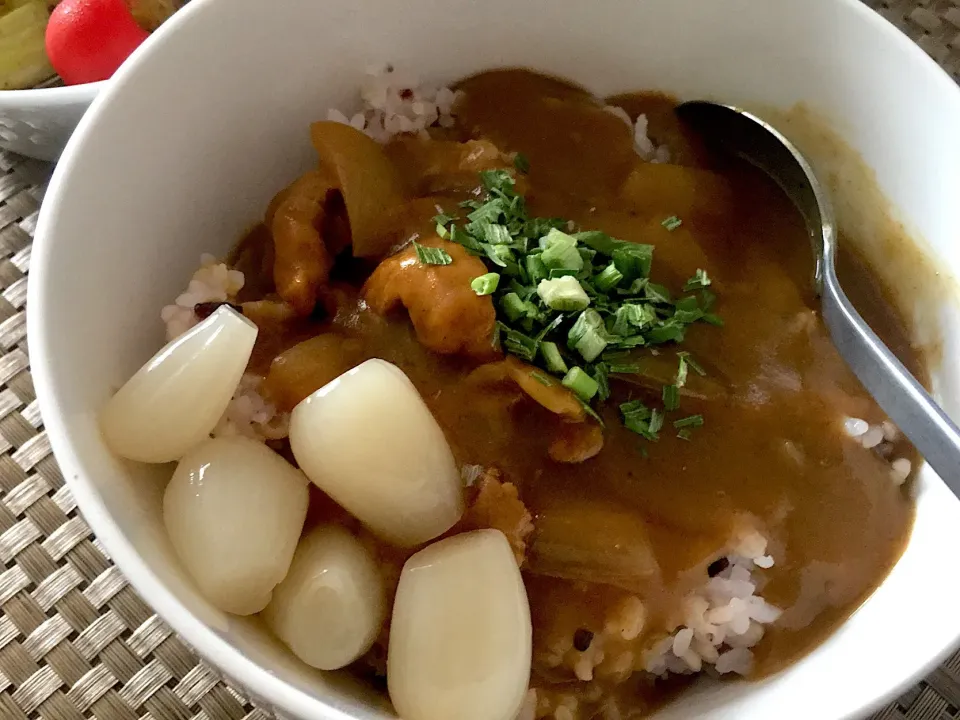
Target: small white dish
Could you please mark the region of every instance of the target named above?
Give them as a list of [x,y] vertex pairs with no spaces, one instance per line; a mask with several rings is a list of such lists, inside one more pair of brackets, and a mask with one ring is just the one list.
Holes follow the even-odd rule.
[[58,159],[81,118],[106,82],[97,82],[72,86],[0,91],[0,148],[26,156],[43,160],[54,161]]
[[[306,129],[332,107],[350,106],[365,67],[388,61],[441,83],[492,66],[524,65],[578,80],[599,94],[660,87],[683,98],[712,97],[752,107],[787,109],[802,101],[862,156],[906,227],[935,256],[944,277],[960,275],[960,89],[915,45],[856,0],[607,0],[591,3],[574,0],[407,0],[402,3],[344,0],[305,3],[298,0],[196,0],[162,28],[122,67],[82,121],[60,162],[43,207],[32,259],[28,321],[33,376],[53,448],[87,521],[135,587],[192,647],[268,706],[292,717],[331,720],[392,718],[382,698],[342,675],[314,672],[291,657],[257,622],[224,615],[200,597],[175,560],[159,515],[160,487],[170,470],[127,465],[110,456],[99,434],[95,414],[110,394],[163,344],[163,328],[157,313],[188,279],[201,252],[224,253],[259,215],[274,192],[315,160]],[[925,469],[919,481],[916,527],[908,549],[883,586],[834,636],[804,660],[762,683],[704,684],[657,716],[714,720],[837,720],[862,716],[915,678],[960,641],[956,552],[960,544],[960,503]],[[936,389],[947,411],[960,411],[960,316],[953,296],[932,300],[901,273],[895,280],[912,317],[941,338],[942,361],[933,371]],[[852,190],[841,175],[840,196]]]

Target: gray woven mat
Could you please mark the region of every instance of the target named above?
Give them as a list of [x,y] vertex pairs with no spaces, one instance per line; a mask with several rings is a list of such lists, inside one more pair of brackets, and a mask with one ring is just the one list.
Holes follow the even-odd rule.
[[863,0],[911,37],[957,80],[960,81],[960,0]]
[[[269,714],[252,706],[242,692],[223,683],[217,671],[198,659],[128,585],[84,522],[51,454],[37,406],[29,368],[24,311],[32,233],[50,167],[7,154],[0,154],[0,562],[0,720],[252,720],[269,720]],[[960,81],[960,0],[881,1],[867,1],[903,28]],[[875,716],[872,720],[960,720],[960,652]]]

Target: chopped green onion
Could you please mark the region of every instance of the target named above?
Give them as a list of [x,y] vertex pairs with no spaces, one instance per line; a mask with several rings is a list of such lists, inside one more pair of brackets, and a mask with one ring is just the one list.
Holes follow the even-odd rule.
[[525,269],[529,278],[529,282],[535,286],[542,280],[548,276],[548,271],[539,254],[532,254],[525,257]]
[[510,281],[510,290],[518,295],[522,300],[527,301],[536,293],[536,288],[531,286],[525,285],[517,280],[512,278]]
[[[529,217],[524,196],[517,193],[514,168],[480,172],[484,193],[459,204],[467,213],[465,221],[447,214],[438,205],[434,221],[439,236],[446,237],[482,259],[490,271],[469,281],[476,294],[495,297],[498,317],[492,340],[494,346],[538,367],[533,378],[548,386],[560,379],[573,390],[586,413],[602,424],[602,418],[588,403],[610,398],[610,375],[640,374],[644,366],[624,350],[682,341],[689,326],[697,322],[721,325],[723,321],[711,311],[716,298],[707,288],[713,282],[702,268],[682,287],[689,294],[674,302],[668,289],[649,280],[654,246],[623,241],[600,231],[581,232],[565,219]],[[687,381],[690,368],[703,373],[687,353],[679,353],[676,381],[662,388],[663,404],[654,409],[637,400],[620,406],[626,427],[651,441],[657,440],[667,414],[679,408],[681,388]],[[683,438],[703,420],[698,415],[678,421],[677,434]],[[515,172],[527,172],[530,165],[522,155],[513,156]],[[676,230],[683,222],[674,215],[661,223],[668,231]],[[418,258],[425,262],[420,253],[443,250],[418,246]],[[573,355],[560,347],[562,336]]]
[[[657,432],[662,425],[662,415],[656,414],[641,401],[637,400],[619,405],[625,427],[631,431],[649,440],[654,441],[658,439]],[[651,429],[652,424],[656,429]]]
[[481,228],[484,223],[496,223],[507,208],[505,201],[501,199],[493,199],[481,205],[468,214],[467,218],[470,222],[466,227],[468,232],[474,233]]
[[506,269],[511,264],[516,265],[513,251],[510,247],[502,245],[494,245],[487,243],[482,243],[481,246],[487,257],[495,264]]
[[447,252],[440,248],[437,248],[424,246],[414,241],[413,245],[419,262],[425,265],[448,265],[453,262],[452,258]]
[[662,304],[670,304],[672,301],[670,293],[664,286],[649,282],[644,285],[645,297],[652,302]]
[[701,292],[701,307],[705,313],[711,309],[716,300],[716,295],[709,290],[703,289]]
[[646,333],[645,340],[650,344],[663,344],[669,342],[682,342],[685,336],[685,326],[681,324],[665,324],[658,327],[654,328]]
[[662,427],[664,420],[664,416],[663,412],[656,408],[652,409],[650,418],[648,422],[648,431],[652,434],[657,434]]
[[677,437],[685,441],[689,441],[692,436],[691,429],[682,429],[677,432]]
[[650,305],[624,304],[616,310],[611,330],[613,334],[625,337],[631,335],[634,329],[638,330],[650,325],[656,320],[656,313]]
[[575,233],[574,237],[581,243],[603,255],[610,257],[616,249],[624,245],[629,244],[624,241],[613,238],[602,231],[588,231],[584,232]]
[[577,350],[587,363],[593,362],[603,351],[609,342],[602,318],[597,311],[588,308],[580,314],[568,334],[568,348]]
[[689,352],[685,351],[681,351],[677,353],[678,358],[682,358],[695,372],[701,376],[706,376],[706,372],[702,366],[695,360]]
[[568,368],[559,350],[558,346],[553,342],[545,341],[540,344],[540,351],[544,359],[547,369],[551,372],[558,374],[567,374]]
[[503,245],[509,245],[513,243],[513,239],[507,227],[503,225],[489,222],[483,222],[478,225],[476,229],[471,231],[473,234],[489,244],[498,246]]
[[616,293],[621,296],[626,296],[632,298],[636,298],[641,296],[645,296],[645,292],[646,288],[649,283],[649,280],[645,278],[638,278],[633,281],[628,288],[617,288]]
[[597,393],[599,386],[597,382],[580,367],[575,366],[567,372],[561,383],[573,392],[583,400],[588,401],[592,399]]
[[647,345],[645,338],[641,335],[634,335],[632,336],[616,340],[615,347],[622,349],[629,349],[638,347],[642,347]]
[[678,429],[700,427],[705,423],[702,415],[696,414],[698,415],[693,415],[674,421],[673,426]]
[[684,292],[689,292],[707,287],[713,283],[704,269],[697,269],[695,275],[686,282],[683,288]]
[[520,172],[524,174],[528,173],[530,169],[530,164],[528,159],[521,153],[516,153],[514,160],[514,167]]
[[543,329],[539,334],[537,338],[539,340],[543,340],[547,335],[558,327],[562,322],[564,318],[563,314],[559,314],[551,320]]
[[501,323],[500,325],[502,341],[504,348],[507,352],[516,356],[520,359],[526,362],[531,362],[535,359],[538,349],[539,343],[536,339],[532,338]]
[[585,264],[591,264],[597,255],[596,251],[588,247],[582,247],[578,246],[578,252],[583,260]]
[[635,279],[649,277],[652,263],[653,246],[631,243],[624,243],[613,252],[612,257],[615,266],[622,274],[624,279],[631,282]]
[[560,229],[567,226],[567,222],[559,218],[530,218],[525,220],[521,233],[529,238],[538,239],[548,234],[551,229]]
[[591,375],[598,385],[598,399],[602,401],[607,400],[610,396],[610,388],[608,375],[610,371],[606,363],[600,362],[594,366]]
[[519,295],[513,291],[503,296],[500,301],[500,306],[503,311],[511,322],[515,322],[526,315],[527,310],[525,301],[521,299]]
[[471,283],[471,287],[478,296],[484,296],[489,295],[495,292],[499,283],[500,275],[496,273],[488,273],[475,278]]
[[679,367],[675,379],[675,385],[677,388],[681,388],[685,386],[688,375],[688,369],[687,356],[682,353],[678,353]]
[[662,392],[662,400],[666,411],[676,411],[679,407],[679,389],[677,385],[664,385]]
[[563,268],[578,271],[583,268],[584,261],[577,249],[577,240],[573,237],[554,228],[540,241],[544,249],[540,259],[548,269],[554,269]]
[[462,230],[459,230],[455,224],[451,224],[449,228],[450,237],[449,240],[460,244],[472,253],[479,255],[485,254],[484,246],[468,233]]
[[615,264],[611,263],[593,279],[593,283],[599,292],[607,293],[614,288],[623,280],[624,276],[617,268]]
[[724,327],[724,322],[722,318],[715,314],[711,313],[705,313],[700,319],[705,322],[716,327]]
[[481,171],[480,176],[485,189],[492,194],[499,195],[512,194],[515,183],[514,179],[508,171],[500,169],[501,170],[489,170]]
[[590,299],[575,277],[568,276],[555,279],[542,280],[537,287],[537,293],[547,307],[557,311],[568,312],[580,311],[586,309],[590,304]]
[[625,419],[630,418],[649,419],[650,415],[650,410],[641,400],[635,400],[626,403],[622,403],[619,408]]
[[692,296],[687,296],[677,301],[673,318],[676,323],[690,324],[695,322],[703,317],[703,313],[698,306],[697,299]]

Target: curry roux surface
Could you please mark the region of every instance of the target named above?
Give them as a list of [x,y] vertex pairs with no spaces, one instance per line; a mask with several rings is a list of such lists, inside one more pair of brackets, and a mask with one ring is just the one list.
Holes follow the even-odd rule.
[[[707,370],[695,397],[683,398],[683,414],[702,413],[706,423],[686,442],[665,429],[658,443],[648,443],[623,428],[616,411],[617,403],[649,395],[649,390],[623,381],[613,382],[613,397],[603,410],[606,445],[597,457],[578,466],[553,463],[545,451],[555,419],[534,403],[510,404],[462,379],[476,364],[432,354],[418,344],[403,312],[375,322],[349,288],[333,325],[360,338],[363,356],[380,356],[400,366],[414,382],[442,426],[460,462],[501,467],[535,517],[562,507],[615,507],[623,516],[647,527],[665,587],[725,542],[732,525],[746,513],[758,520],[769,537],[777,565],[767,572],[763,596],[786,612],[757,648],[759,674],[772,672],[811,649],[856,609],[884,578],[906,545],[914,511],[907,493],[890,481],[888,462],[842,435],[843,417],[854,416],[879,424],[884,418],[831,345],[810,288],[812,262],[800,216],[773,184],[752,169],[711,156],[675,122],[670,98],[653,94],[632,94],[610,99],[632,115],[647,113],[652,139],[669,146],[674,164],[717,172],[726,183],[676,174],[670,166],[641,179],[641,190],[629,198],[621,191],[638,165],[630,128],[576,87],[525,71],[495,71],[463,80],[455,139],[489,139],[505,152],[521,151],[530,161],[525,185],[530,214],[569,218],[585,229],[600,229],[616,237],[655,245],[653,279],[675,290],[700,267],[708,270],[725,328],[696,325],[683,344]],[[841,282],[868,321],[915,373],[922,373],[921,359],[911,346],[902,320],[868,267],[841,242]],[[410,211],[396,214],[394,231],[401,240],[432,234],[432,205],[412,203]],[[574,531],[601,544],[619,542],[602,512],[583,512]],[[671,215],[681,216],[683,227],[669,233],[660,222]],[[900,445],[894,456],[916,459],[911,447]],[[362,278],[368,267],[350,268]]]

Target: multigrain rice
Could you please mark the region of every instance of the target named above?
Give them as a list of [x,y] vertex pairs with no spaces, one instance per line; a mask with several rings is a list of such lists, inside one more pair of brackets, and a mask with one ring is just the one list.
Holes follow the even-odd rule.
[[238,387],[219,422],[212,433],[216,437],[243,436],[258,440],[278,440],[287,437],[289,429],[289,414],[277,412],[275,406],[267,401],[259,391],[263,380],[261,376],[246,372],[242,377]]
[[766,554],[767,541],[759,532],[749,530],[732,543],[731,554],[726,556],[727,566],[705,582],[704,586],[688,595],[683,602],[683,624],[653,643],[643,657],[643,669],[654,675],[697,673],[710,666],[719,674],[733,673],[744,675],[749,674],[753,666],[752,648],[763,638],[765,626],[775,622],[783,612],[759,596],[760,578],[755,574],[757,570],[773,567],[773,556]]
[[160,314],[166,328],[166,336],[168,341],[175,339],[198,323],[199,319],[195,311],[196,305],[212,302],[232,302],[244,284],[244,276],[242,272],[230,268],[211,254],[202,254],[200,261],[200,266],[191,278],[186,289],[169,305],[163,307]]
[[341,109],[330,109],[327,120],[347,124],[363,132],[378,142],[385,142],[398,134],[415,134],[427,137],[427,129],[431,127],[452,127],[454,123],[453,107],[458,95],[447,87],[422,83],[416,75],[395,69],[389,65],[369,69],[361,83],[360,96],[360,107],[348,112]]
[[[861,418],[848,417],[843,420],[842,427],[845,434],[866,449],[875,451],[882,458],[889,459],[894,451],[894,443],[901,438],[901,433],[894,423],[886,419],[879,424],[873,425]],[[890,478],[897,485],[903,485],[909,477],[912,471],[912,464],[909,459],[900,457],[890,460]]]
[[[200,320],[195,307],[206,303],[233,302],[244,284],[244,276],[242,272],[232,269],[209,254],[203,254],[200,261],[200,267],[193,275],[186,288],[172,303],[161,309],[161,318],[165,325],[167,341],[174,340],[197,324]],[[223,415],[211,435],[218,437],[239,435],[259,440],[270,440],[281,439],[287,436],[289,416],[285,414],[278,414],[275,407],[258,392],[263,378],[250,373],[245,373]]]

